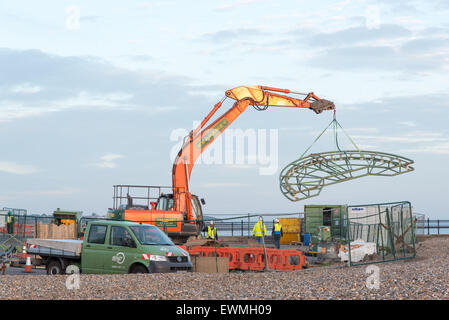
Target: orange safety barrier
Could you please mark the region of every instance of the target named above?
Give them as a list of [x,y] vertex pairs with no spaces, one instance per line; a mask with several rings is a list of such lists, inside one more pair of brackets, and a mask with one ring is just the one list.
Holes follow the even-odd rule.
[[[25,224],[27,225],[19,224],[14,224],[13,229],[14,227],[13,232],[15,234],[19,234],[34,235],[34,230],[35,226],[33,225]],[[0,227],[0,233],[8,233],[8,230],[6,226],[4,227]]]
[[[217,247],[219,248],[210,247],[196,246],[188,249],[184,245],[182,248],[188,251],[190,255],[210,256],[215,256],[215,250],[219,257],[229,257],[229,270],[245,270],[262,271],[265,267],[265,257],[263,248],[243,247]],[[268,261],[268,266],[270,270],[280,270],[284,271],[301,270],[306,263],[306,256],[301,252],[296,250],[274,249],[266,249],[266,253]]]

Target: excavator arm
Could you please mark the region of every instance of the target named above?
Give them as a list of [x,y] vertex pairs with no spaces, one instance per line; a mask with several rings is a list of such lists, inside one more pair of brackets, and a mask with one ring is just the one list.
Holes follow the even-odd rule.
[[[186,213],[186,220],[193,220],[191,201],[191,195],[189,191],[189,183],[190,175],[196,160],[205,149],[209,145],[232,123],[246,110],[249,105],[253,105],[257,110],[264,110],[270,107],[287,107],[308,108],[313,110],[318,114],[325,110],[330,110],[335,109],[334,103],[330,101],[319,98],[312,93],[305,94],[291,91],[287,89],[281,89],[262,86],[240,86],[225,92],[226,97],[236,101],[230,109],[210,124],[206,126],[210,119],[222,105],[224,99],[217,103],[196,129],[192,131],[185,139],[184,143],[175,160],[172,171],[174,209]],[[284,95],[286,94],[301,94],[306,96],[304,99],[300,99]]]

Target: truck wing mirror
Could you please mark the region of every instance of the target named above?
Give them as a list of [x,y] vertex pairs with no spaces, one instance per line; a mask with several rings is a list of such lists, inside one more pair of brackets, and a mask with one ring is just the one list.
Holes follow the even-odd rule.
[[204,199],[202,197],[201,200],[200,200],[202,205],[205,205],[206,203]]

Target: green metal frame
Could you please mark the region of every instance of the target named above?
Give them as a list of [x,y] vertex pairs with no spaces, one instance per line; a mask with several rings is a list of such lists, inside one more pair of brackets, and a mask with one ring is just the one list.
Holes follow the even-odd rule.
[[311,154],[301,158],[289,164],[281,171],[280,178],[280,188],[283,195],[292,201],[297,201],[317,196],[321,193],[322,189],[327,186],[359,178],[370,175],[375,176],[394,176],[413,171],[412,165],[414,161],[404,157],[388,153],[357,150],[347,150],[345,151],[335,151]]
[[[357,218],[350,218],[348,213],[347,241],[349,258],[348,264],[351,266],[387,262],[416,258],[415,236],[416,237],[411,203],[407,201],[386,203],[363,205],[352,205],[347,207],[368,207],[377,206],[377,213]],[[378,256],[378,260],[370,261],[353,262],[351,258],[351,241],[355,241],[354,232],[356,226],[358,231],[358,229],[368,226],[368,230],[370,230],[371,225],[355,222],[359,219],[364,219],[378,215],[378,223],[373,225],[377,226],[376,238],[371,241],[367,241],[370,235],[369,233],[363,240],[367,242],[375,242]],[[391,246],[391,257],[385,256],[385,250],[384,235]],[[397,245],[394,238],[400,233],[401,241],[401,245]],[[404,208],[408,208],[408,216],[404,214]],[[385,214],[385,221],[382,220],[382,214]],[[408,256],[405,249],[411,250]],[[380,209],[382,206],[386,207],[385,210]],[[382,226],[383,222],[386,225]],[[394,227],[396,223],[397,228]],[[402,254],[397,254],[402,252]]]
[[[330,185],[343,182],[370,175],[379,176],[394,176],[413,171],[413,160],[400,156],[388,153],[369,151],[361,151],[337,120],[334,111],[334,118],[297,160],[287,165],[280,173],[280,188],[283,195],[292,201],[297,201],[317,196],[321,193],[322,188]],[[333,129],[334,139],[337,150],[328,152],[314,153],[305,156],[311,148],[331,126]],[[338,141],[338,133],[339,129],[343,132],[354,147],[354,150],[341,150]]]

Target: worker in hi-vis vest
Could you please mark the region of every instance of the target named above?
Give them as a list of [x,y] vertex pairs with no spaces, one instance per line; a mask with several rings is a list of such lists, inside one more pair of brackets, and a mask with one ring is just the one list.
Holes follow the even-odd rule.
[[214,221],[211,221],[210,224],[207,229],[207,239],[219,240],[218,239],[217,230],[215,226],[214,225]]
[[259,216],[259,221],[254,225],[253,230],[253,235],[259,243],[262,243],[262,237],[267,235],[267,230],[265,224],[264,225],[262,216]]
[[7,217],[6,218],[7,226],[7,230],[8,234],[13,234],[14,232],[14,218],[11,211],[8,211]]
[[275,246],[278,249],[280,249],[280,240],[283,234],[282,227],[283,226],[279,223],[279,219],[276,218],[274,221],[274,224],[272,232],[273,237]]

